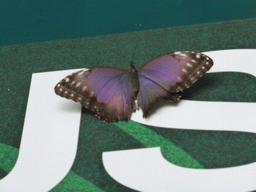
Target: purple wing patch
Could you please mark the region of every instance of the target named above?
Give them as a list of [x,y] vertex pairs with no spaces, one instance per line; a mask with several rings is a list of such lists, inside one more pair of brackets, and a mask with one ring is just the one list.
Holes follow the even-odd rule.
[[192,52],[186,51],[181,52],[177,52],[156,57],[140,66],[138,69],[140,86],[140,90],[138,96],[138,105],[143,111],[143,117],[147,117],[150,110],[161,100],[169,100],[172,102],[177,102],[180,97],[183,90],[189,87],[194,83],[207,71],[213,66],[213,62],[211,58],[201,53]]
[[152,80],[160,85],[168,91],[173,92],[178,92],[184,89],[189,87],[197,80],[207,71],[213,66],[213,62],[211,58],[201,53],[192,52],[186,51],[181,52],[176,52],[156,57],[145,63],[139,67],[139,75],[147,78]]
[[162,100],[167,100],[175,102],[181,97],[181,94],[179,93],[171,93],[157,83],[149,79],[142,76],[139,76],[140,88],[139,95],[138,93],[137,103],[138,107],[136,108],[141,108],[143,112],[143,117],[146,118],[147,118],[149,113],[155,106],[156,105]]
[[97,117],[105,122],[128,121],[135,106],[134,100],[132,100],[130,88],[130,78],[128,70],[113,68],[104,67],[100,68],[94,68],[82,70],[74,73],[66,77],[62,80],[56,85],[55,90],[56,94],[61,96],[81,103],[84,107],[88,108],[94,112]]

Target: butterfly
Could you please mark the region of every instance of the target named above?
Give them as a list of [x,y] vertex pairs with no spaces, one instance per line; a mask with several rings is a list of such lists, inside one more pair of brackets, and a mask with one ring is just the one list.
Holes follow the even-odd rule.
[[95,113],[95,116],[107,123],[111,122],[126,121],[130,120],[132,113],[141,108],[143,112],[143,118],[147,118],[151,109],[155,107],[159,101],[166,100],[176,103],[182,95],[182,91],[186,88],[188,88],[213,66],[213,60],[204,54],[191,51],[177,51],[177,52],[161,55],[150,60],[137,68],[132,61],[130,65],[130,70],[120,68],[108,67],[96,67],[87,69],[83,69],[69,75],[60,81],[54,88],[56,94],[62,97],[73,100],[80,103],[85,107],[88,108]]

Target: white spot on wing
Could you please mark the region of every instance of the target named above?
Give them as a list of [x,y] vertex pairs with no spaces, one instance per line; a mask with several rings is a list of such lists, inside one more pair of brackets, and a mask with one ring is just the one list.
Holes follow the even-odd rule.
[[187,66],[189,67],[193,67],[190,63],[186,63]]
[[81,84],[81,82],[78,82],[76,85],[76,87],[79,87]]
[[66,78],[65,81],[68,82],[71,80],[68,78]]
[[182,53],[181,52],[180,56],[188,56],[186,54]]
[[87,86],[84,86],[82,90],[84,92],[86,90]]
[[198,58],[198,60],[201,56],[201,54],[199,52],[197,55],[196,53],[196,58]]
[[72,81],[71,84],[71,86],[76,82],[74,81]]
[[83,75],[82,74],[86,71],[84,70],[79,73],[78,74],[77,76]]
[[187,70],[184,68],[181,70],[185,73],[187,73]]
[[181,90],[181,87],[179,85],[176,90],[177,92]]

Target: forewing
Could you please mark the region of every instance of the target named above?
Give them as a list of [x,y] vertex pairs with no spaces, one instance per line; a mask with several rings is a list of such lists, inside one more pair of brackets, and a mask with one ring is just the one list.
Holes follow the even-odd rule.
[[130,75],[127,70],[115,68],[105,67],[98,68],[84,69],[69,75],[60,81],[55,87],[55,93],[61,96],[81,103],[84,107],[88,108],[94,112],[97,117],[105,122],[127,121],[130,119],[135,103],[131,96],[130,83]]
[[201,53],[192,52],[186,51],[180,51],[156,57],[145,63],[139,67],[139,75],[144,77],[150,79],[165,89],[170,92],[179,92],[185,90],[183,89],[190,87],[194,83],[205,73],[213,66],[213,60],[209,57]]

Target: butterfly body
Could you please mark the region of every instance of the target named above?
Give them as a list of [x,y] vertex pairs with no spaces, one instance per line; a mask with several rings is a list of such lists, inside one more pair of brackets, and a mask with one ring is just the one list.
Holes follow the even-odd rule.
[[[79,102],[84,106],[92,110],[98,118],[106,122],[128,121],[131,117],[131,114],[140,108],[142,109],[144,118],[148,117],[150,111],[159,101],[168,100],[171,102],[177,102],[180,97],[183,90],[189,87],[208,70],[212,67],[213,63],[212,59],[201,53],[183,51],[162,55],[154,58],[137,68],[134,63],[130,63],[130,70],[110,67],[97,67],[88,69],[84,69],[69,75],[60,81],[55,87],[55,93],[60,96]],[[137,99],[137,105],[135,102]]]
[[138,70],[133,62],[130,64],[131,68],[129,72],[131,75],[130,87],[132,96],[135,101],[137,99],[137,97],[139,90],[140,87],[139,80]]

